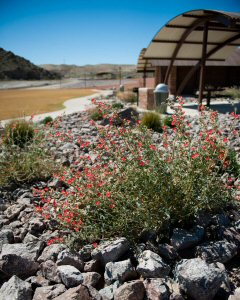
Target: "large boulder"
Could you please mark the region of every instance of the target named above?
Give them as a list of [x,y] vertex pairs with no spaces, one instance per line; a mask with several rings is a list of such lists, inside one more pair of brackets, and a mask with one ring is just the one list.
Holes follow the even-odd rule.
[[60,252],[67,248],[65,245],[61,244],[52,244],[48,246],[43,250],[43,251],[40,257],[38,258],[38,262],[41,263],[48,260],[52,260],[56,262],[58,255]]
[[49,261],[44,262],[40,265],[41,271],[43,276],[50,281],[56,283],[61,283],[61,279],[59,273],[58,273],[56,264],[51,260],[47,260]]
[[114,300],[121,300],[125,299],[132,300],[142,300],[144,299],[145,291],[144,285],[142,281],[140,280],[134,280],[136,281],[127,282],[122,285],[117,289],[115,290],[114,295]]
[[50,281],[43,277],[44,276],[38,275],[36,276],[32,276],[26,279],[26,282],[29,282],[34,290],[36,288],[39,287],[48,286],[50,285]]
[[192,247],[198,244],[202,239],[204,235],[204,228],[200,226],[197,226],[190,231],[185,230],[180,228],[176,228],[173,230],[173,234],[171,238],[171,243],[173,247],[177,250],[181,250]]
[[4,229],[0,231],[0,252],[1,252],[3,244],[9,244],[14,243],[14,238],[13,231],[10,229]]
[[73,288],[69,288],[68,290],[59,296],[55,298],[53,299],[55,300],[87,300],[102,300],[102,298],[100,294],[99,294],[97,290],[90,286],[87,286],[82,284],[78,286]]
[[131,263],[130,259],[122,261],[118,262],[110,262],[106,264],[105,269],[104,277],[107,284],[111,284],[115,281],[120,281],[118,282],[122,283],[128,280],[134,279],[137,277],[137,273],[135,270],[135,269]]
[[84,266],[84,262],[83,262],[79,253],[68,250],[70,249],[66,249],[64,250],[58,254],[57,261],[56,263],[58,266],[63,265],[70,265],[76,268],[80,271],[83,271]]
[[98,246],[97,248],[92,251],[92,258],[96,260],[100,260],[104,265],[110,262],[118,261],[126,252],[130,250],[130,245],[126,238],[120,238],[116,240],[108,242]]
[[240,288],[237,288],[233,293],[233,294],[229,296],[228,300],[239,300],[240,298]]
[[32,291],[31,284],[28,283],[22,280],[21,279],[14,275],[8,281],[3,284],[0,290],[0,300],[31,300],[32,298]]
[[206,243],[196,247],[196,255],[200,257],[210,263],[215,262],[219,262],[223,263],[227,262],[233,258],[237,253],[237,246],[224,240],[220,241],[218,241]]
[[84,267],[84,272],[101,272],[101,268],[102,269],[100,261],[96,260],[91,260],[87,262],[85,262]]
[[36,275],[35,274],[39,268],[39,264],[36,262],[32,260],[30,260],[21,256],[13,254],[4,254],[0,260],[0,269],[3,273],[9,277],[16,275],[21,278],[27,278],[30,276]]
[[149,279],[145,279],[144,281],[144,285],[146,290],[147,299],[156,300],[168,300],[169,298],[169,289],[164,280],[160,278],[153,278]]
[[240,229],[237,229],[237,227],[231,227],[226,229],[225,229],[222,236],[224,236],[222,237],[228,241],[228,242],[236,244],[236,245],[238,248],[238,252],[240,252]]
[[28,227],[29,233],[36,235],[38,235],[42,233],[46,227],[46,226],[42,219],[38,218],[34,218],[29,221],[29,229]]
[[62,281],[67,288],[74,287],[76,287],[77,286],[83,282],[83,277],[80,271],[76,268],[70,265],[61,265],[63,266],[58,266],[57,270],[60,276]]
[[101,280],[101,275],[99,273],[95,272],[89,272],[85,273],[82,273],[83,279],[83,284],[86,285],[90,285],[94,287],[96,287],[99,282],[100,278]]
[[157,254],[153,252],[150,250],[146,250],[144,251],[143,251],[138,260],[139,264],[138,263],[137,269],[138,273],[145,278],[157,278],[164,277],[168,275],[171,269],[170,268],[167,264],[163,262],[162,258]]
[[4,212],[4,214],[7,218],[11,220],[17,217],[21,211],[25,208],[25,205],[17,204],[16,204],[9,206]]
[[211,300],[215,295],[219,289],[222,283],[225,281],[226,275],[220,268],[218,268],[216,264],[209,264],[205,261],[200,258],[195,258],[193,259],[185,259],[178,263],[175,269],[175,276],[180,285],[180,288],[185,291],[186,294],[191,297],[195,300]]
[[63,284],[56,284],[56,285],[40,287],[36,288],[34,295],[32,300],[49,300],[53,299],[62,294],[67,290]]
[[40,241],[36,243],[25,243],[5,244],[2,246],[2,250],[1,254],[0,259],[5,259],[3,258],[9,255],[14,255],[27,259],[27,260],[36,261],[38,257],[44,246],[44,242]]
[[100,295],[102,296],[103,300],[114,300],[114,294],[116,290],[120,285],[118,281],[115,281],[114,283],[108,286],[105,286],[103,289],[99,290]]

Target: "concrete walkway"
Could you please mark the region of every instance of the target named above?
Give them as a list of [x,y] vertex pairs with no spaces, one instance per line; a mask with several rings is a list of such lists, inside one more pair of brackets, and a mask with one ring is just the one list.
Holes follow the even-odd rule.
[[[70,99],[64,102],[64,104],[65,108],[61,110],[53,112],[44,113],[42,114],[34,115],[33,122],[38,122],[42,120],[47,116],[52,116],[50,117],[55,118],[62,115],[66,115],[71,114],[77,112],[83,111],[91,107],[92,106],[91,101],[91,99],[103,96],[103,97],[112,95],[112,90],[105,90],[99,91],[101,90],[95,90],[97,93],[88,96]],[[4,127],[6,123],[7,123],[12,120],[11,119],[7,120],[4,120],[0,121],[0,126]],[[23,119],[27,120],[31,119],[31,116],[27,116],[23,118],[17,118],[19,119]]]

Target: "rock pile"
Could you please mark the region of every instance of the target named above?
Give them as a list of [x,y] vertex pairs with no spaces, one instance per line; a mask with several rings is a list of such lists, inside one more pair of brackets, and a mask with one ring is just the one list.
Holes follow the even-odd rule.
[[[123,237],[114,240],[104,241],[97,246],[87,245],[77,251],[73,251],[63,244],[59,243],[48,244],[49,240],[53,240],[60,235],[53,221],[47,222],[35,211],[34,206],[39,204],[40,200],[33,192],[33,188],[44,188],[51,187],[56,188],[67,187],[66,183],[56,179],[52,179],[47,182],[38,182],[32,185],[16,189],[0,190],[0,300],[42,300],[46,299],[65,300],[73,300],[77,299],[86,300],[128,300],[154,299],[169,300],[193,299],[198,300],[233,300],[240,299],[240,230],[239,213],[235,208],[231,208],[226,212],[212,216],[200,216],[193,228],[189,230],[174,228],[169,237],[163,244],[156,241],[154,233],[146,232],[142,237],[142,243],[134,247]],[[55,152],[55,159],[65,166],[75,166],[74,162],[81,155],[88,155],[94,163],[94,155],[90,150],[74,139],[80,135],[84,141],[93,141],[97,139],[97,133],[96,128],[87,122],[88,117],[86,113],[77,113],[63,118],[58,129],[58,135],[71,130],[72,142],[65,142],[63,137],[62,143],[55,143],[49,137],[48,148]],[[152,138],[161,141],[161,135],[154,133]],[[239,141],[232,140],[233,146],[239,148]]]

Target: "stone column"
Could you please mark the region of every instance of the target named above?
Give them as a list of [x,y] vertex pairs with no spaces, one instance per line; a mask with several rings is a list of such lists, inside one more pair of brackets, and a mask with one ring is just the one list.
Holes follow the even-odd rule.
[[154,92],[154,89],[148,88],[139,88],[139,108],[151,110],[151,109],[155,109],[154,95],[153,90]]

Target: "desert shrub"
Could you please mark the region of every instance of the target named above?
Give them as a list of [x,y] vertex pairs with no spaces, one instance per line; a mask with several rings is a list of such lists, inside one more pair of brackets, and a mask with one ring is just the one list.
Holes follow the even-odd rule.
[[112,108],[115,109],[121,109],[125,106],[123,104],[119,102],[116,102],[112,104]]
[[125,92],[119,92],[117,93],[117,97],[122,101],[128,103],[132,103],[132,104],[136,102],[137,102],[137,94],[132,92],[127,91]]
[[4,135],[4,143],[7,145],[15,145],[20,147],[23,148],[26,144],[31,142],[34,136],[34,129],[32,124],[31,123],[24,120],[20,120],[16,121],[12,121],[6,125]]
[[102,119],[106,118],[111,111],[111,107],[112,108],[110,104],[105,103],[101,101],[96,101],[96,99],[92,99],[92,104],[96,105],[95,106],[95,107],[89,110],[90,116],[90,118],[94,121],[102,120]]
[[53,218],[58,220],[60,227],[73,236],[87,243],[107,238],[119,236],[125,236],[132,241],[137,241],[140,234],[144,229],[153,230],[161,236],[165,224],[171,225],[186,226],[201,212],[215,212],[225,207],[229,202],[234,201],[234,179],[227,175],[223,180],[222,171],[226,172],[229,164],[229,151],[227,141],[219,132],[217,114],[212,112],[207,114],[202,111],[199,136],[191,137],[191,125],[185,118],[180,106],[173,117],[173,123],[175,127],[171,135],[166,129],[163,133],[161,146],[152,142],[152,133],[144,126],[131,127],[127,125],[120,127],[108,126],[104,128],[99,128],[99,138],[90,147],[96,158],[93,164],[89,164],[90,157],[85,156],[76,161],[85,167],[80,170],[68,169],[59,177],[65,179],[69,185],[69,189],[65,191],[52,190],[39,192],[43,200],[42,214],[46,219]]
[[96,121],[101,120],[103,119],[103,115],[102,111],[99,110],[99,109],[96,109],[92,110],[92,111],[90,116],[92,120]]
[[163,123],[165,126],[172,127],[174,126],[172,124],[173,120],[171,116],[167,116],[163,119]]
[[5,145],[5,143],[0,144],[0,186],[4,186],[13,183],[19,185],[23,183],[27,183],[48,178],[48,177],[54,175],[52,174],[60,169],[57,163],[53,161],[53,159],[49,152],[45,148],[43,143],[44,137],[41,133],[36,133],[30,142],[23,147],[20,145],[11,144]]
[[47,116],[40,122],[45,125],[50,124],[53,122],[53,118],[51,116]]
[[141,124],[145,126],[149,129],[151,129],[155,131],[160,132],[162,131],[162,123],[160,117],[160,115],[156,113],[152,112],[145,112],[143,116],[141,122]]
[[219,95],[232,98],[233,99],[240,99],[240,88],[236,88],[232,87],[233,88],[227,88],[223,90],[225,91],[219,92],[218,93]]

